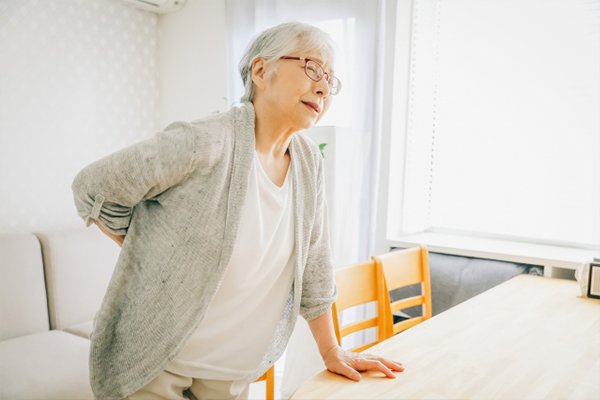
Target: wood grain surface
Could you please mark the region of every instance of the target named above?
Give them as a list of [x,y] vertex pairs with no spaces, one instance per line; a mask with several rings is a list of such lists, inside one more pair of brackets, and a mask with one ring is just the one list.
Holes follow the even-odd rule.
[[401,362],[405,368],[405,372],[396,372],[396,379],[387,378],[382,373],[372,371],[362,372],[362,381],[356,382],[326,370],[316,375],[304,384],[292,395],[291,400],[315,399],[593,399],[600,400],[600,300],[583,298],[576,281],[549,278],[527,275],[519,275],[365,351]]

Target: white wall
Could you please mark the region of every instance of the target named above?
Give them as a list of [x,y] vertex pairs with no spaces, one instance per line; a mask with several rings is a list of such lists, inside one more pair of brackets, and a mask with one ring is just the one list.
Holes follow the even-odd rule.
[[159,50],[161,126],[164,127],[174,120],[184,120],[189,121],[209,115],[218,110],[222,112],[227,110],[227,104],[223,98],[227,96],[226,89],[226,41],[224,0],[188,0],[184,8],[179,12],[160,16],[158,26]]
[[224,0],[188,0],[186,7],[174,14],[160,15],[128,7],[115,0],[1,0],[0,5],[0,233],[26,232],[85,225],[76,212],[70,185],[79,170],[94,161],[122,148],[149,137],[174,120],[191,120],[203,117],[218,109],[225,110],[225,77]]

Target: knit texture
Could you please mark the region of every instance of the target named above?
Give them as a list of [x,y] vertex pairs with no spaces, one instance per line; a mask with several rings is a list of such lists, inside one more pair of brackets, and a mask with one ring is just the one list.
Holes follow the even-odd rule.
[[[176,356],[199,325],[223,278],[233,250],[244,205],[255,147],[255,108],[247,101],[240,107],[233,107],[229,111],[189,122],[183,121],[174,122],[152,137],[111,154],[87,166],[78,173],[72,184],[76,209],[88,228],[96,218],[111,233],[126,236],[101,306],[94,318],[89,357],[90,383],[96,399],[123,399],[146,385],[162,371],[168,362]],[[284,352],[299,315],[310,321],[328,312],[337,296],[329,237],[324,185],[324,163],[318,147],[300,131],[293,134],[290,146],[292,168],[296,255],[294,281],[282,316],[266,353],[250,380],[254,381],[267,371]]]

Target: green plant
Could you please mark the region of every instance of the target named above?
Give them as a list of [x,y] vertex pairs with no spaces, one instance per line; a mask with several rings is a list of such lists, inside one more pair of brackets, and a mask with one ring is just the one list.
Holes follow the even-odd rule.
[[320,144],[319,145],[319,149],[323,158],[325,157],[323,153],[323,148],[328,144],[326,143],[322,143]]

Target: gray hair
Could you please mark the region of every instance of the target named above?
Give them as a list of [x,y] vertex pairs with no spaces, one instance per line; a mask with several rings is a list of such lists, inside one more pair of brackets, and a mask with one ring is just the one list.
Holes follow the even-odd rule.
[[253,102],[255,94],[255,85],[252,79],[252,64],[257,57],[265,58],[265,65],[269,67],[265,75],[265,79],[270,79],[272,75],[277,73],[278,62],[280,57],[292,54],[296,52],[306,52],[315,51],[319,53],[324,60],[329,60],[330,64],[335,59],[336,51],[335,43],[329,34],[314,26],[294,21],[281,24],[270,28],[255,36],[247,48],[239,64],[239,69],[245,89],[245,94],[241,97],[240,102],[248,101]]

